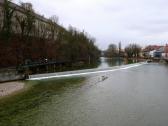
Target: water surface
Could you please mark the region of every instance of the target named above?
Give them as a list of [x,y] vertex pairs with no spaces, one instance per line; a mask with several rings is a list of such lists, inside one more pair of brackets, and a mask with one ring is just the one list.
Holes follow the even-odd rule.
[[141,61],[137,59],[129,59],[118,57],[119,58],[115,57],[117,58],[111,58],[101,57],[100,60],[101,62],[99,66],[97,67],[100,68],[106,68],[115,66],[119,66],[123,65],[137,63]]
[[155,64],[146,65],[122,71],[117,71],[112,73],[108,73],[102,76],[106,76],[109,78],[101,82],[101,75],[96,76],[88,78],[87,82],[79,88],[74,91],[70,90],[58,97],[53,96],[52,101],[39,107],[39,109],[44,111],[36,116],[37,124],[51,125],[70,126],[133,126],[167,126],[168,122],[168,108],[167,110],[168,102],[167,98],[168,94],[168,79],[167,77],[168,73],[168,69],[166,66]]
[[[152,63],[133,68],[101,74],[93,75],[89,76],[85,78],[71,78],[60,81],[61,80],[50,80],[38,81],[34,82],[36,86],[35,85],[34,91],[29,92],[26,96],[21,96],[15,100],[19,104],[13,104],[11,101],[6,103],[12,103],[8,106],[13,107],[13,109],[10,114],[11,118],[5,117],[9,114],[0,114],[0,119],[3,118],[4,119],[0,121],[2,126],[7,124],[7,119],[12,125],[17,126],[21,125],[24,126],[91,126],[167,126],[168,122],[168,98],[167,100],[168,92],[168,66],[165,65]],[[0,106],[1,111],[4,106]],[[23,106],[24,102],[27,106]],[[106,77],[104,80],[102,76]],[[22,103],[22,107],[21,108],[20,103]]]

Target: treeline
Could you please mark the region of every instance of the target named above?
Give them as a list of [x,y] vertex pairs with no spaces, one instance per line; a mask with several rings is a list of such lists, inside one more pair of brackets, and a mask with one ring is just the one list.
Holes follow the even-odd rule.
[[104,56],[107,57],[112,57],[110,58],[115,57],[124,57],[124,54],[121,48],[121,44],[120,42],[118,46],[115,44],[111,44],[109,45],[107,50],[104,51]]
[[104,56],[107,57],[112,57],[110,58],[115,57],[121,57],[132,58],[136,58],[140,57],[140,54],[142,49],[140,45],[136,44],[131,44],[127,45],[124,49],[121,49],[121,44],[120,42],[118,48],[116,44],[110,44],[107,50],[104,51]]
[[30,3],[21,3],[20,7],[19,7],[7,0],[4,0],[4,4],[0,8],[0,16],[3,18],[0,18],[0,67],[19,66],[17,65],[33,62],[40,61],[42,62],[47,59],[47,61],[64,61],[79,62],[77,61],[91,62],[96,60],[100,57],[100,52],[98,48],[95,44],[95,39],[89,36],[87,33],[79,31],[75,28],[70,26],[68,30],[64,28],[58,24],[58,17],[53,15],[50,19],[46,19],[41,16],[36,14]]
[[142,50],[142,47],[140,45],[136,44],[129,44],[129,45],[125,47],[125,52],[127,57],[130,58],[139,58],[141,55],[140,54]]

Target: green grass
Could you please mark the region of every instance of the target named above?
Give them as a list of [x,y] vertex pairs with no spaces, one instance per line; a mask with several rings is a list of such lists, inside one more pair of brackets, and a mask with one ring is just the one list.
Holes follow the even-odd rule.
[[83,82],[84,80],[84,78],[68,78],[70,79],[66,79],[54,80],[55,79],[50,80],[36,81],[31,81],[25,82],[27,87],[28,87],[27,90],[20,92],[20,93],[13,96],[9,96],[0,100],[0,126],[22,126],[27,124],[26,122],[30,120],[34,117],[32,115],[38,114],[38,107],[48,101],[51,100],[52,96],[59,93],[60,92],[61,93],[68,88],[70,88],[73,86],[77,86]]

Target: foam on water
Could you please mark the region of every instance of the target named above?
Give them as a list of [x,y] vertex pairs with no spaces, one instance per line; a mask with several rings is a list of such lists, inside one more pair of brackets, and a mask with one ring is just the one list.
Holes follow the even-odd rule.
[[32,78],[34,77],[27,79],[30,80],[41,80],[45,79],[58,78],[70,77],[79,76],[87,75],[94,74],[105,73],[112,72],[116,71],[129,69],[132,68],[138,67],[142,65],[147,64],[146,62],[141,62],[143,63],[138,63],[129,65],[125,65],[118,67],[120,68],[113,69],[113,67],[112,67],[107,70],[108,69],[104,70],[101,70],[95,69],[95,71],[89,72],[73,73],[67,74],[63,74],[51,76],[38,77]]

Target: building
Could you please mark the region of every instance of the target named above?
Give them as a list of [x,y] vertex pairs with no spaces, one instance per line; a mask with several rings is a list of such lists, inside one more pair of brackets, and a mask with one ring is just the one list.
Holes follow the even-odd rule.
[[166,59],[164,58],[168,59],[168,44],[164,45],[166,46],[162,46],[152,45],[148,46],[143,50],[143,54],[147,57],[156,58],[161,58]]
[[146,47],[143,49],[143,56],[146,57],[154,57],[152,58],[157,57],[161,57],[162,51],[161,47],[162,48],[164,47],[162,46],[154,45],[150,45]]
[[168,44],[166,44],[166,47],[165,45],[164,50],[162,54],[162,58],[167,59],[168,59]]
[[158,50],[154,50],[149,52],[149,57],[154,58],[161,58],[162,56],[162,51]]
[[[12,29],[14,33],[21,33],[21,28],[16,18],[16,16],[20,18],[18,19],[22,19],[26,17],[26,10],[30,10],[32,13],[32,14],[35,18],[35,20],[33,30],[31,34],[36,36],[41,37],[45,34],[46,37],[48,38],[52,36],[51,30],[50,26],[51,28],[51,20],[46,18],[45,17],[38,14],[34,11],[31,3],[21,3],[21,5],[20,6],[14,3],[10,2],[9,3],[10,7],[15,9],[15,11],[13,15],[12,22],[15,25],[12,25]],[[3,10],[4,0],[0,0],[0,29],[2,28],[3,24]],[[58,25],[57,27],[62,28],[62,27]],[[56,38],[56,36],[53,37]]]

